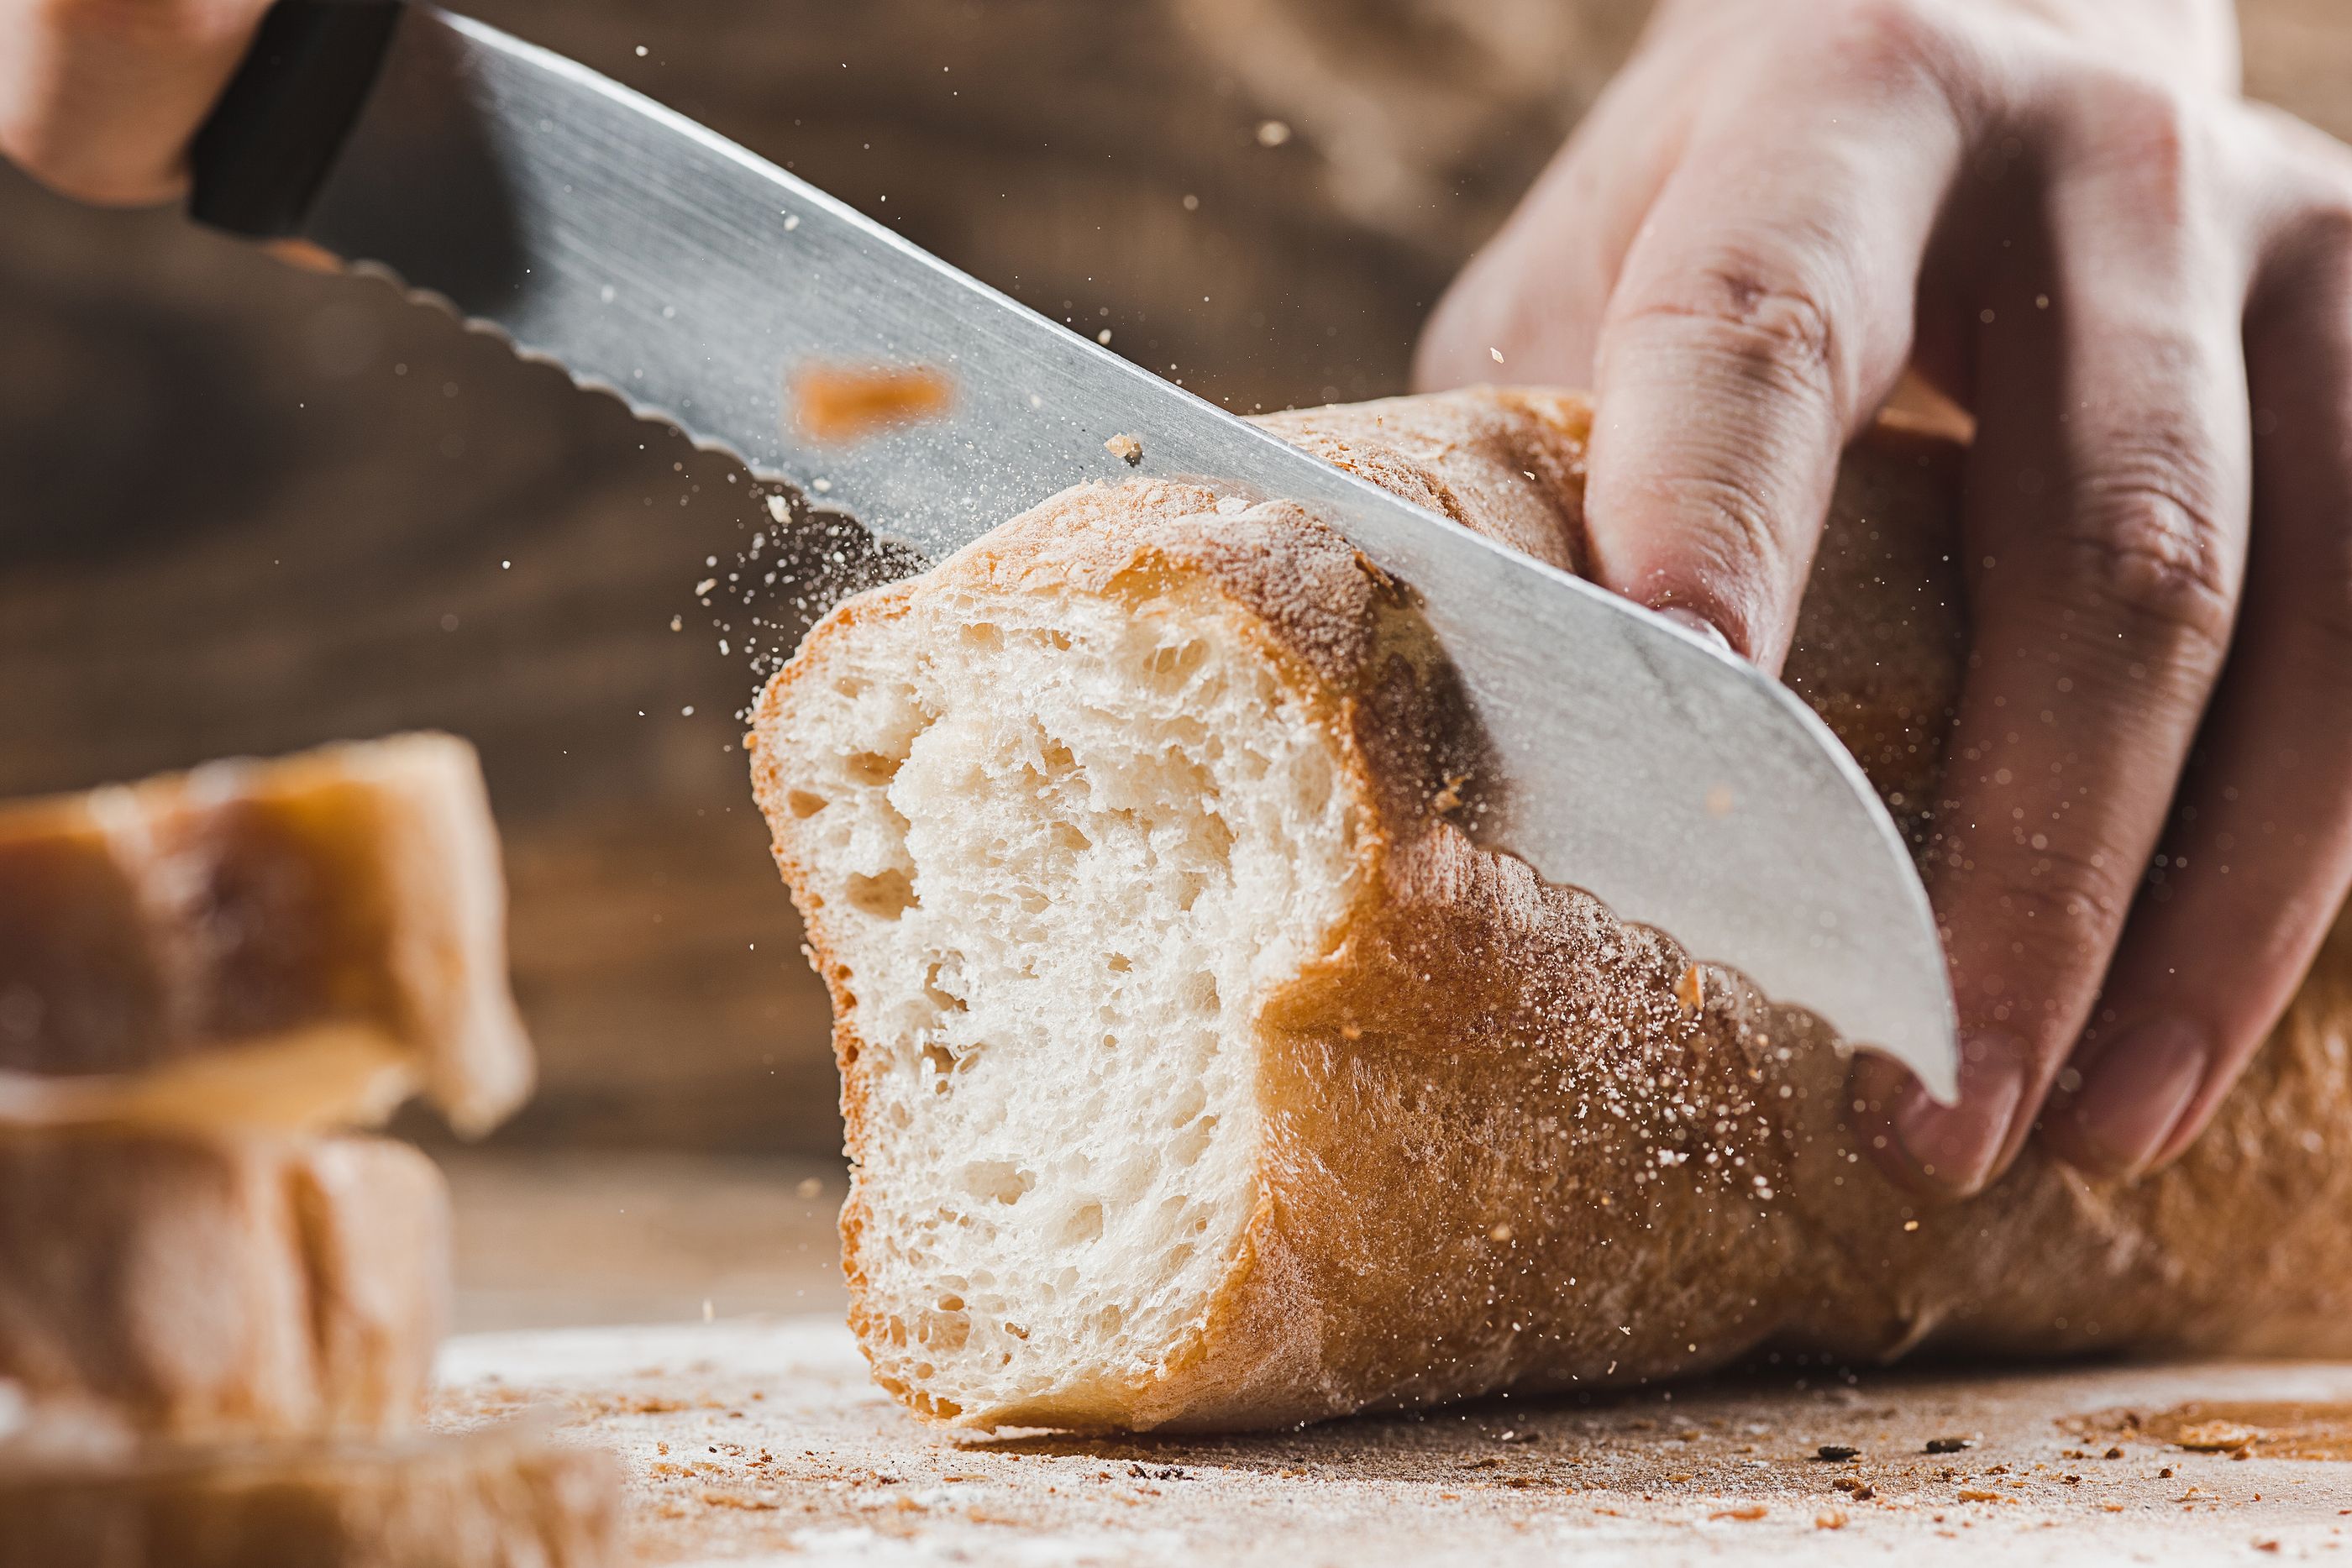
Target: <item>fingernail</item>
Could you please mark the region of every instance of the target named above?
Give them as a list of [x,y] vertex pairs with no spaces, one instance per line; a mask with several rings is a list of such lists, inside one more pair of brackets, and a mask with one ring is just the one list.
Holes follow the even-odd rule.
[[2201,1029],[2174,1016],[2140,1019],[2106,1042],[2066,1110],[2077,1145],[2109,1175],[2128,1177],[2147,1170],[2165,1147],[2201,1087],[2212,1051]]
[[1736,651],[1726,633],[1712,622],[1697,612],[1681,606],[1664,606],[1658,608],[1658,613],[1678,625],[1701,636],[1725,653],[1736,655]]
[[2023,1096],[2025,1048],[2021,1041],[2005,1033],[1992,1031],[1970,1036],[1963,1044],[1958,1103],[1948,1108],[1937,1103],[1921,1085],[1912,1084],[1890,1117],[1895,1133],[1912,1161],[1937,1187],[1962,1197],[1978,1192],[1991,1178],[2011,1134]]

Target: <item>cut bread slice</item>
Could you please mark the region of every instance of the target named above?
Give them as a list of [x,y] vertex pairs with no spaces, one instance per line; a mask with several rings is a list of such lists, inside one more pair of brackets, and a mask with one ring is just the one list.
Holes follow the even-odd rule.
[[495,831],[472,748],[447,735],[411,735],[376,742],[334,746],[276,761],[224,761],[142,783],[0,807],[0,1125],[114,1123],[309,1127],[374,1123],[420,1088],[464,1131],[485,1130],[528,1094],[531,1059],[505,978],[503,890]]
[[416,1419],[448,1310],[446,1189],[436,1166],[411,1146],[378,1138],[210,1134],[170,1129],[71,1128],[0,1133],[0,1442],[46,1441],[60,1432],[109,1440],[143,1435],[186,1439],[304,1433],[395,1431]]
[[[845,602],[766,688],[750,737],[755,789],[834,999],[854,1184],[842,1220],[854,1325],[879,1381],[920,1413],[965,1424],[1118,1427],[1262,1426],[1506,1388],[1622,1383],[1720,1364],[1766,1343],[1868,1357],[1927,1343],[2054,1354],[2097,1347],[2352,1350],[2352,1088],[2343,934],[2212,1132],[2180,1166],[2130,1190],[2097,1189],[2031,1154],[1992,1194],[1964,1207],[1916,1209],[1855,1148],[1842,1052],[1819,1024],[1463,832],[1479,744],[1406,594],[1297,508],[1139,479],[1067,491],[917,579]],[[1931,805],[1963,644],[1952,566],[1957,449],[1890,425],[1849,455],[1788,672],[1915,831]],[[1563,394],[1477,391],[1278,417],[1269,424],[1342,466],[1565,568],[1580,566],[1584,404]]]
[[[863,1304],[887,1308],[860,1328],[918,1398],[951,1362],[958,1393],[939,1409],[1016,1407],[1060,1367],[1074,1397],[1181,1337],[1244,1240],[1262,1130],[1250,1040],[1252,1013],[1270,987],[1319,958],[1363,877],[1370,822],[1328,702],[1213,589],[1144,557],[1088,561],[1086,549],[1118,523],[1177,521],[1214,506],[1204,491],[1168,487],[1154,506],[1107,493],[1073,497],[1034,538],[1053,555],[1028,584],[941,578],[934,592],[873,602],[853,636],[829,636],[772,692],[760,726],[762,785],[856,1031],[843,1041],[864,1205],[874,1205],[854,1260]],[[1066,592],[1056,565],[1086,577],[1094,593]]]
[[389,1441],[283,1442],[199,1448],[163,1446],[112,1458],[26,1458],[0,1453],[0,1568],[604,1568],[623,1563],[617,1467],[606,1453],[555,1442],[526,1429],[491,1429],[456,1437],[422,1436]]

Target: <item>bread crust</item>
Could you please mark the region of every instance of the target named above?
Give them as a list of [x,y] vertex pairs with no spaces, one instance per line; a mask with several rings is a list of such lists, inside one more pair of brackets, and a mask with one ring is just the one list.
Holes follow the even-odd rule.
[[505,980],[503,885],[486,792],[471,747],[447,735],[415,735],[327,747],[273,761],[215,761],[188,773],[0,808],[0,1123],[125,1120],[323,1125],[381,1119],[404,1093],[423,1088],[464,1132],[486,1130],[528,1095],[531,1058]]
[[22,1404],[14,1432],[0,1433],[0,1446],[42,1446],[62,1437],[110,1444],[136,1436],[172,1440],[398,1431],[417,1418],[448,1311],[446,1186],[432,1161],[410,1146],[385,1139],[233,1136],[182,1131],[72,1128],[0,1134],[0,1380]]
[[610,1456],[523,1431],[496,1429],[455,1437],[371,1442],[252,1444],[205,1449],[152,1448],[131,1458],[0,1463],[0,1568],[605,1568],[623,1560],[617,1469]]
[[[2210,1130],[2175,1167],[2133,1186],[2097,1186],[2031,1151],[1996,1188],[1967,1205],[1921,1206],[1884,1181],[1856,1143],[1843,1051],[1822,1026],[1574,889],[1546,885],[1522,862],[1476,846],[1453,819],[1462,759],[1478,751],[1426,636],[1386,577],[1298,510],[1276,505],[1223,519],[1182,486],[1142,482],[1066,492],[915,580],[851,601],[823,624],[763,695],[752,734],[754,782],[796,897],[807,881],[760,737],[833,643],[933,591],[1036,581],[1216,595],[1345,752],[1364,808],[1358,895],[1333,949],[1265,1002],[1255,1041],[1265,1134],[1255,1216],[1198,1333],[1129,1384],[1003,1408],[965,1412],[889,1376],[859,1255],[870,1212],[856,1185],[843,1218],[853,1322],[887,1385],[934,1416],[1088,1428],[1259,1427],[1494,1390],[1622,1384],[1718,1366],[1767,1345],[1850,1359],[1889,1357],[1926,1345],[2033,1355],[2102,1350],[2333,1354],[2352,1350],[2352,935],[2341,923],[2281,1024]],[[1888,423],[1849,454],[1786,678],[1843,737],[1917,842],[1930,810],[1965,646],[1951,546],[1958,449],[1921,431]],[[1485,390],[1276,416],[1265,423],[1344,468],[1564,567],[1580,565],[1584,403],[1570,395]],[[834,988],[852,1159],[867,1141],[851,996],[827,941],[825,915],[803,903],[816,963]]]

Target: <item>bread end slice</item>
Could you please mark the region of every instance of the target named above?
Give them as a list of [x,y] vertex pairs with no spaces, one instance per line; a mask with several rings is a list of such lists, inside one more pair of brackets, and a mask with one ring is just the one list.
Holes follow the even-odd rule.
[[105,1444],[138,1435],[181,1440],[223,1440],[284,1434],[395,1431],[418,1415],[448,1309],[447,1195],[438,1169],[416,1149],[383,1138],[207,1134],[173,1129],[68,1128],[0,1133],[0,1385],[13,1417],[0,1421],[0,1443],[44,1443],[61,1434]]
[[486,1130],[528,1095],[531,1058],[505,979],[503,883],[488,800],[472,747],[451,736],[422,734],[323,747],[284,759],[215,761],[182,775],[0,808],[0,1124],[95,1123],[312,1127],[378,1121],[409,1093],[424,1090],[463,1132]]

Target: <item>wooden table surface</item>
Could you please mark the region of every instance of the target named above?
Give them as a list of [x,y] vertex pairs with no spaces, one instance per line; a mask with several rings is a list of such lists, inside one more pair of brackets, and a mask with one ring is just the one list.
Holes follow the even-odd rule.
[[[2345,1561],[2352,1547],[2352,1462],[2278,1457],[2279,1424],[2231,1457],[2236,1436],[2183,1405],[2296,1402],[2321,1445],[2352,1456],[2352,1364],[2223,1364],[1930,1370],[1767,1365],[1741,1376],[1588,1399],[1487,1400],[1414,1417],[1357,1418],[1287,1432],[1218,1439],[1079,1438],[1041,1433],[975,1434],[923,1427],[872,1385],[842,1320],[831,1220],[844,1190],[838,1166],[803,1161],[621,1155],[555,1157],[474,1154],[450,1162],[458,1221],[459,1336],[445,1351],[436,1422],[453,1428],[532,1414],[621,1457],[634,1531],[648,1563],[1146,1564],[1217,1563],[1280,1564],[1759,1562],[2048,1563]],[[2280,1412],[2221,1411],[2235,1421],[2283,1422]],[[1931,1438],[1970,1443],[1948,1456],[1925,1452]],[[1824,1444],[1857,1448],[1853,1459],[1821,1458]]]
[[845,1188],[841,1160],[619,1151],[561,1153],[436,1151],[450,1179],[455,1207],[456,1328],[458,1333],[699,1321],[706,1300],[716,1317],[819,1313],[838,1319],[845,1304],[835,1220]]

